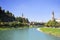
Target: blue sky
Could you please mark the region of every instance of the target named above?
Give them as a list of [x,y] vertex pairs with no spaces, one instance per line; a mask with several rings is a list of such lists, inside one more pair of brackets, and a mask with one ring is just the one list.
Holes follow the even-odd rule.
[[43,22],[50,20],[51,18],[52,11],[54,11],[55,14],[55,18],[60,18],[60,0],[0,0],[0,5],[3,9],[8,10],[14,14],[16,16],[21,16],[22,14],[23,13],[25,17],[29,19],[29,21],[45,21]]

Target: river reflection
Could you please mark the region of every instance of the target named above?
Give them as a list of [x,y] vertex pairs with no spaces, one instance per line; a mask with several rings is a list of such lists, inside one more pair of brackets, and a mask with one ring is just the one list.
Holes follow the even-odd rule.
[[1,30],[0,33],[0,40],[60,40],[60,38],[58,38],[54,36],[46,34],[43,33],[36,30],[36,28],[23,28],[25,29],[21,29],[9,30],[3,30],[5,31]]

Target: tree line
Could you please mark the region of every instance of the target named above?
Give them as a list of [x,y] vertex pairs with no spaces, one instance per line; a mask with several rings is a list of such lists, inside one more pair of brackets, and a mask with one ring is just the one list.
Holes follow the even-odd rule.
[[55,20],[51,21],[53,20],[49,20],[46,24],[45,22],[45,26],[50,27],[56,27],[54,28],[60,27],[60,23],[59,23]]
[[15,18],[13,14],[11,12],[7,11],[5,13],[5,9],[4,11],[0,6],[0,21],[3,22],[11,22],[15,20]]
[[30,22],[29,21],[27,18],[17,17],[15,17],[14,14],[8,11],[3,10],[1,6],[0,9],[0,26],[3,25],[7,26],[5,25],[9,26],[7,25],[12,26],[10,25],[14,26],[13,25],[15,26],[18,25],[16,26],[20,25],[18,26],[25,25]]

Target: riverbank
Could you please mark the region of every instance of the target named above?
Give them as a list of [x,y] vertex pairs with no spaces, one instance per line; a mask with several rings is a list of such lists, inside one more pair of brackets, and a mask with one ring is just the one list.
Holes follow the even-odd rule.
[[43,32],[40,28],[37,28],[38,31]]
[[19,29],[30,28],[28,27],[19,27],[15,28],[13,27],[11,28],[0,28],[0,30],[4,31],[5,30],[14,30]]
[[49,28],[45,27],[47,28],[37,28],[38,31],[46,33],[52,35],[59,37],[60,37],[60,29],[58,28]]

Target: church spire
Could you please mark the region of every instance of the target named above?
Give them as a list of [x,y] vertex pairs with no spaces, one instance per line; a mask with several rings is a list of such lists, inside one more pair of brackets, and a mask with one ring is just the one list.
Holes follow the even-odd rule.
[[55,20],[54,15],[54,10],[52,13],[52,21]]
[[23,12],[22,14],[22,18],[24,18]]

